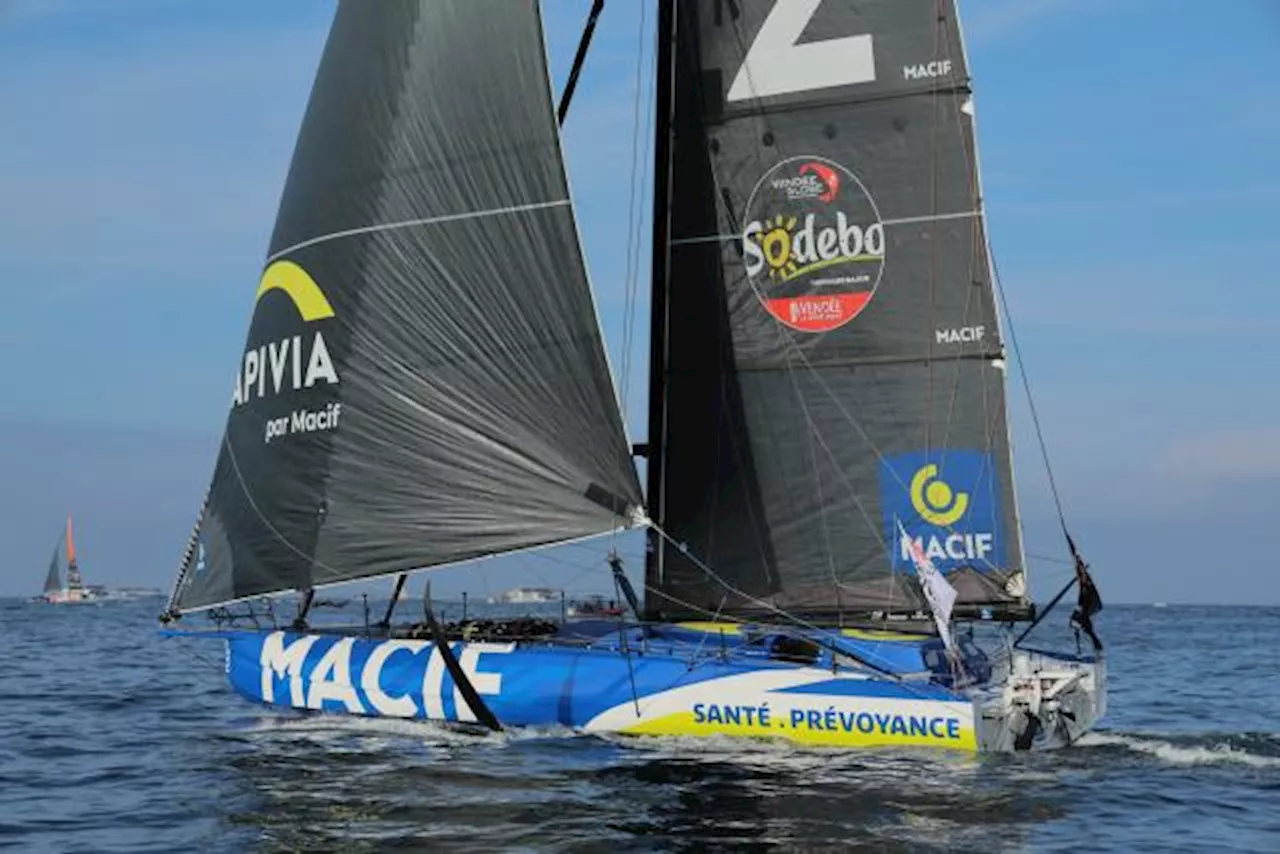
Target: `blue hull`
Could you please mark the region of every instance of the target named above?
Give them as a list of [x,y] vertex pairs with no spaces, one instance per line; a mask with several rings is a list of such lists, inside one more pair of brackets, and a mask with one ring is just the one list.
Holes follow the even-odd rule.
[[[575,643],[452,643],[452,649],[473,686],[504,726],[565,726],[585,732],[677,736],[721,735],[776,738],[809,744],[848,747],[919,746],[975,751],[979,743],[974,699],[940,685],[869,676],[844,667],[819,666],[776,660],[766,645],[692,628],[665,627],[665,631],[629,638],[623,652],[617,632]],[[475,721],[432,641],[369,638],[347,635],[233,631],[217,633],[227,642],[227,674],[236,691],[254,701],[290,708],[460,723]],[[840,638],[840,642],[865,657],[872,650],[880,661],[919,662],[934,639],[910,638],[895,641],[869,636]]]

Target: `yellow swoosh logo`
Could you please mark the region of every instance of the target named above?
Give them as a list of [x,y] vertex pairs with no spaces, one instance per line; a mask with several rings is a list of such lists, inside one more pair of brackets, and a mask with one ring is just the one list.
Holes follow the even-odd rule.
[[270,264],[262,275],[255,299],[260,300],[268,291],[281,290],[289,296],[304,321],[309,322],[334,317],[334,312],[329,302],[317,284],[305,270],[294,262],[282,260]]

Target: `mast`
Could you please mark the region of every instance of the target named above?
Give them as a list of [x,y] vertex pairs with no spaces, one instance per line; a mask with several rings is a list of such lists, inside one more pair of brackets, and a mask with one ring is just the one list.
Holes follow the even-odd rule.
[[[647,508],[651,518],[662,519],[664,504],[663,475],[666,421],[665,376],[671,215],[669,194],[673,164],[671,155],[673,127],[671,121],[674,108],[674,69],[676,29],[675,0],[658,0],[656,72],[656,122],[654,156],[655,180],[652,225],[649,423],[645,454],[647,461]],[[647,534],[646,575],[660,582],[664,578],[663,563],[664,549],[656,532],[649,530]]]
[[71,514],[68,514],[65,535],[68,562],[67,583],[68,590],[83,590],[83,580],[78,565],[73,535]]

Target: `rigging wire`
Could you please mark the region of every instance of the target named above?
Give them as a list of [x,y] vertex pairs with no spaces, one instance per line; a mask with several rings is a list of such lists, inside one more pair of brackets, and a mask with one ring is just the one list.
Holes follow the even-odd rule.
[[[642,192],[648,173],[648,164],[639,165],[638,161],[646,159],[647,146],[641,141],[648,136],[655,110],[652,94],[656,83],[647,82],[644,74],[647,12],[648,3],[641,3],[637,30],[637,49],[634,90],[632,147],[628,196],[628,215],[626,261],[624,280],[623,334],[620,387],[620,408],[625,431],[629,422],[629,400],[633,360],[632,356],[639,276],[639,256],[642,240],[640,233],[643,225]],[[646,104],[644,134],[640,130],[642,103]],[[615,549],[619,531],[615,530],[610,538]],[[652,61],[656,64],[656,49]]]
[[[629,397],[640,264],[639,257],[643,242],[643,189],[648,173],[647,141],[656,108],[653,102],[652,91],[655,84],[645,72],[645,32],[648,3],[641,3],[638,29],[633,112],[633,131],[628,200],[628,217],[624,300],[621,393],[622,414],[625,424],[629,410]],[[641,105],[645,105],[645,131],[641,132]],[[651,61],[656,63],[656,51]]]
[[[746,601],[761,607],[792,622],[797,626],[816,632],[821,636],[828,634],[827,630],[767,601],[751,596],[728,582],[708,565],[690,552],[673,538],[661,527],[651,521],[650,528],[656,533],[698,566],[701,570],[718,583],[726,590]],[[899,675],[870,664],[844,650],[840,650],[841,653],[860,661],[880,673],[901,680]]]
[[1019,374],[1028,405],[1042,458],[1045,468],[1058,519],[1064,534],[1067,535],[1067,525],[1059,492],[1053,472],[1037,409],[1031,389],[1025,360],[1020,348],[997,263],[993,253],[991,261],[993,272],[993,280],[1009,329],[1009,339],[1019,370]]

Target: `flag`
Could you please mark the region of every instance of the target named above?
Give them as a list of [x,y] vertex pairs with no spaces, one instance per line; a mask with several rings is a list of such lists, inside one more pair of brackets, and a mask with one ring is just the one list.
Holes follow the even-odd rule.
[[917,575],[941,637],[946,648],[958,661],[959,655],[950,631],[950,620],[953,607],[958,595],[956,590],[933,565],[925,553],[921,543],[909,537],[900,520],[898,526],[902,543],[904,543],[917,570]]

